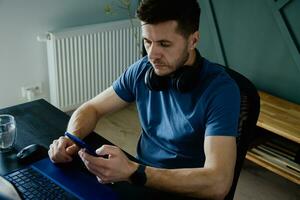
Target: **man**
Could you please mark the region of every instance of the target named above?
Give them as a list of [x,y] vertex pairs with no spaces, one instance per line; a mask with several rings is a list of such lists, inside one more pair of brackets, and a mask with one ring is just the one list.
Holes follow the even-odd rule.
[[103,145],[96,151],[98,155],[109,155],[109,158],[95,157],[90,155],[83,150],[79,150],[67,137],[61,137],[50,145],[49,155],[52,162],[69,162],[77,152],[90,172],[96,175],[99,183],[107,183],[121,181],[125,181],[158,189],[182,194],[193,197],[219,199],[223,199],[230,189],[233,177],[236,155],[236,141],[240,99],[238,87],[222,68],[201,57],[195,48],[200,37],[198,33],[200,10],[197,0],[173,0],[170,6],[170,1],[156,0],[143,0],[137,11],[137,15],[141,21],[142,34],[147,55],[131,66],[114,82],[112,86],[91,100],[85,103],[75,111],[70,120],[67,131],[81,138],[87,136],[95,127],[98,120],[106,114],[127,106],[131,102],[136,102],[142,129],[142,133],[137,148],[137,157],[142,165],[129,160],[121,150],[115,146]]

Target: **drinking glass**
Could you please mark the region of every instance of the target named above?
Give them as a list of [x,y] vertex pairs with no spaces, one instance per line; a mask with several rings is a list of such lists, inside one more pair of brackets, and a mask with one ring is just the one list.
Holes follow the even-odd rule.
[[16,123],[14,117],[11,115],[6,114],[2,114],[1,116],[0,114],[0,152],[5,152],[9,151],[12,147],[14,143],[16,135]]

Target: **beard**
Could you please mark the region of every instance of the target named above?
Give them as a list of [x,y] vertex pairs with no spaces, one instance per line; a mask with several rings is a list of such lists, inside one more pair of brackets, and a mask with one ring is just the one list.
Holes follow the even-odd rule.
[[154,69],[155,74],[159,76],[168,76],[173,74],[179,69],[184,66],[184,65],[188,60],[190,56],[187,45],[186,44],[179,55],[181,55],[171,63],[167,64],[160,60],[153,61],[153,64],[156,65],[165,65],[169,67],[167,67],[169,71],[170,72],[159,72],[159,70],[158,69]]
[[177,59],[175,63],[176,63],[175,68],[176,70],[174,71],[176,71],[183,66],[184,66],[184,65],[188,60],[190,55],[187,49],[187,46],[185,46],[185,48],[183,50],[181,55],[183,55]]

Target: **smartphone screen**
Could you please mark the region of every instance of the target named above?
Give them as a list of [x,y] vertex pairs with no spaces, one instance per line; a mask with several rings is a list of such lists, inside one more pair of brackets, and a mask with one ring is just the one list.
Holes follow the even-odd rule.
[[74,135],[69,133],[70,132],[65,132],[65,136],[66,136],[70,139],[78,146],[81,148],[82,148],[86,149],[88,153],[94,156],[95,156],[99,157],[100,156],[96,154],[96,150],[90,146],[82,140]]

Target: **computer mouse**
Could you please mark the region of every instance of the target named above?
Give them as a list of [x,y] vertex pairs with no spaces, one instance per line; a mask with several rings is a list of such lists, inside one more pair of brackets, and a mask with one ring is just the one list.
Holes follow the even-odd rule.
[[46,157],[47,155],[48,150],[44,146],[37,144],[32,144],[25,147],[17,153],[17,159],[21,162],[25,162],[27,163],[36,161],[41,159],[42,158]]

